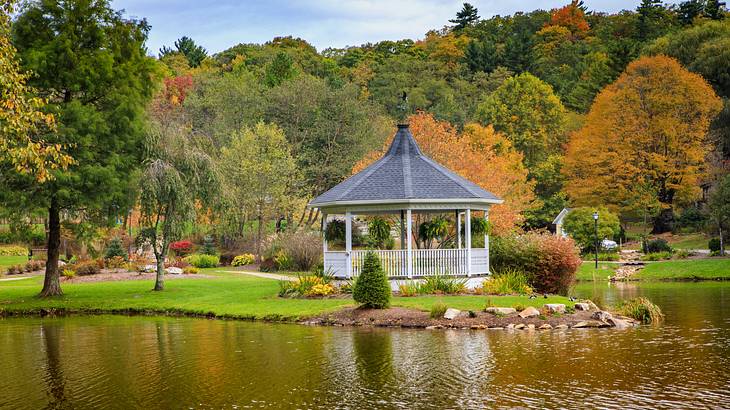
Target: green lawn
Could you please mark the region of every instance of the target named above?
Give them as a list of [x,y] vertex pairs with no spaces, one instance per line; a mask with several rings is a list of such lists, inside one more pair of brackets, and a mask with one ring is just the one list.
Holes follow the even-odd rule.
[[575,278],[579,281],[606,281],[620,265],[616,263],[607,263],[599,261],[598,269],[595,269],[595,262],[583,262],[579,268]]
[[[148,311],[152,313],[176,312],[236,318],[282,320],[294,320],[354,305],[353,299],[284,299],[277,297],[279,286],[277,281],[240,274],[216,273],[209,270],[204,273],[214,273],[215,278],[201,278],[171,279],[166,282],[166,291],[152,292],[152,281],[133,281],[62,284],[64,296],[50,299],[40,299],[36,297],[42,285],[42,277],[0,283],[0,310],[22,313],[51,308],[104,313],[119,311]],[[443,302],[449,306],[464,310],[479,310],[485,307],[488,297],[494,305],[509,307],[517,303],[529,306],[541,307],[545,303],[567,303],[567,298],[556,296],[531,300],[527,297],[509,296],[422,296],[424,297],[394,298],[392,305],[427,310],[436,302]]]
[[645,267],[636,274],[636,279],[655,280],[664,280],[717,279],[730,279],[730,258],[709,258],[705,259],[694,259],[662,261],[648,263]]
[[695,234],[673,235],[669,241],[670,246],[675,249],[708,249],[708,243],[710,238],[701,233],[699,234]]
[[4,274],[7,267],[12,265],[25,264],[28,260],[28,256],[0,256],[0,275]]

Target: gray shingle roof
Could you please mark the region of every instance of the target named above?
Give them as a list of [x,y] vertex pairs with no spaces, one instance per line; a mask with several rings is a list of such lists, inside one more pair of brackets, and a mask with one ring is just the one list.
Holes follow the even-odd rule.
[[311,201],[310,206],[316,206],[324,204],[335,204],[339,202],[378,201],[392,200],[397,201],[416,199],[431,199],[435,200],[452,199],[501,201],[496,196],[437,163],[423,154],[414,139],[407,125],[398,125],[398,130],[386,154],[380,159],[365,169],[347,179]]

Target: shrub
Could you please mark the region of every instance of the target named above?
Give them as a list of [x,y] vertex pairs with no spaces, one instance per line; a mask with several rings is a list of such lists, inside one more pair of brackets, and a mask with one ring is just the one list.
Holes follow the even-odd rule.
[[292,260],[284,250],[280,250],[273,258],[276,270],[291,270],[294,266]]
[[378,256],[373,252],[368,252],[365,257],[362,271],[355,281],[353,289],[353,297],[356,302],[360,303],[363,307],[380,309],[388,307],[390,303],[391,291],[389,282],[385,273],[381,266]]
[[534,290],[543,293],[553,293],[566,294],[574,282],[576,272],[581,263],[578,251],[572,239],[543,233],[530,233],[522,235],[513,235],[497,237],[490,243],[490,251],[492,270],[498,272],[511,268],[525,273],[529,284]]
[[640,321],[646,324],[662,322],[664,316],[660,308],[646,298],[642,297],[638,297],[621,303],[618,307],[618,311],[623,315]]
[[181,269],[183,269],[183,274],[197,274],[199,273],[199,269],[193,266],[187,266]]
[[252,264],[255,260],[255,256],[252,254],[242,254],[235,257],[234,257],[231,263],[231,266],[237,267],[239,266],[243,266]]
[[315,232],[296,232],[282,235],[279,240],[281,248],[290,260],[291,264],[290,268],[295,268],[301,271],[309,271],[320,262],[322,255],[322,240],[319,234]]
[[276,265],[272,256],[263,260],[259,266],[259,270],[262,272],[274,272],[276,269]]
[[109,269],[120,269],[125,267],[126,265],[126,260],[121,256],[114,256],[106,260],[106,267]]
[[428,294],[456,294],[465,292],[467,279],[453,278],[437,274],[435,275],[427,276],[424,281],[424,283],[419,286],[419,293]]
[[532,294],[532,288],[529,286],[527,276],[521,271],[514,269],[508,268],[496,274],[491,278],[483,283],[482,287],[485,294],[503,295],[514,294],[524,295],[525,294]]
[[573,305],[566,305],[565,308],[565,313],[567,314],[571,314],[575,313],[575,306]]
[[721,243],[719,238],[711,238],[708,243],[708,247],[711,252],[719,252]]
[[96,261],[87,260],[83,261],[78,261],[74,264],[67,267],[67,269],[71,269],[75,271],[77,275],[83,276],[99,274],[101,272],[101,268],[99,266]]
[[689,250],[685,249],[679,249],[675,254],[675,256],[679,259],[687,259],[692,254]]
[[512,305],[512,309],[513,307],[516,311],[520,312],[526,309],[526,307],[525,305],[520,303],[515,303],[517,304]]
[[594,251],[596,238],[595,223],[593,216],[594,211],[597,211],[599,215],[598,224],[598,239],[599,241],[605,238],[611,239],[620,232],[620,223],[618,217],[603,207],[595,208],[587,207],[572,209],[565,219],[563,228],[580,247],[583,252],[589,252]]
[[126,260],[128,255],[126,250],[124,249],[121,238],[115,236],[110,242],[107,246],[104,252],[104,259],[108,260],[113,258],[118,257],[122,258],[122,260]]
[[438,318],[442,318],[446,312],[448,308],[449,307],[445,304],[441,302],[437,302],[432,305],[430,312],[430,317],[434,319]]
[[6,246],[0,246],[0,256],[28,256],[28,248],[23,246],[15,245],[8,245]]
[[174,267],[182,269],[183,269],[192,265],[185,259],[183,258],[178,258],[169,263],[165,264],[165,267]]
[[672,250],[667,241],[661,238],[656,239],[645,242],[644,253],[652,253],[667,252],[671,252]]
[[213,237],[209,235],[206,235],[203,239],[203,244],[201,252],[204,254],[209,255],[216,255],[217,251]]
[[407,297],[416,296],[420,291],[420,286],[418,282],[413,281],[409,281],[405,283],[399,284],[399,290],[400,296]]
[[669,252],[657,252],[653,253],[645,254],[642,259],[646,261],[652,261],[667,260],[672,258],[672,254]]
[[188,240],[179,241],[173,242],[169,245],[169,249],[175,252],[176,255],[185,256],[189,255],[193,250],[193,243]]
[[295,281],[280,281],[280,287],[279,296],[286,297],[316,296],[323,295],[323,292],[330,292],[326,294],[334,293],[334,287],[327,283],[325,278],[319,276],[309,275],[307,276],[299,276]]
[[62,276],[69,279],[73,278],[76,276],[76,272],[74,270],[70,269],[64,269],[61,273]]
[[192,265],[197,268],[209,268],[218,266],[219,260],[219,256],[215,255],[199,254],[194,254],[185,258],[186,261]]
[[31,260],[26,263],[24,267],[24,271],[27,272],[32,272],[40,270],[44,268],[45,268],[45,261],[35,260]]
[[311,287],[311,289],[304,296],[327,296],[335,293],[334,287],[330,284],[317,284]]
[[602,252],[598,254],[598,259],[601,261],[617,261],[620,259],[620,255],[617,253],[606,252]]
[[12,275],[19,274],[23,273],[23,267],[20,265],[12,265],[7,267],[6,272],[7,275]]

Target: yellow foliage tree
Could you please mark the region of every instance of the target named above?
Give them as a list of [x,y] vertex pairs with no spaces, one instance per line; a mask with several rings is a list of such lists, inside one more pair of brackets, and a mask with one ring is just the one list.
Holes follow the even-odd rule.
[[[465,178],[504,199],[504,203],[493,207],[489,214],[496,234],[503,233],[513,229],[523,221],[522,212],[534,206],[534,182],[526,180],[528,172],[523,163],[523,155],[514,149],[510,141],[503,135],[495,131],[492,126],[482,126],[475,123],[467,124],[460,135],[453,125],[445,121],[438,121],[429,113],[420,112],[409,117],[410,129],[420,148],[431,158]],[[381,157],[389,147],[389,142],[381,150],[371,152],[353,167],[353,173],[357,173]]]
[[712,148],[706,136],[711,121],[721,108],[721,101],[702,77],[686,70],[674,59],[664,56],[642,57],[631,63],[617,81],[603,90],[596,98],[582,128],[573,134],[569,144],[563,171],[567,179],[566,190],[575,206],[606,204],[619,212],[642,211],[649,209],[662,209],[654,221],[654,233],[669,231],[673,222],[673,205],[676,200],[695,198],[699,191],[699,182],[705,171],[705,158]]

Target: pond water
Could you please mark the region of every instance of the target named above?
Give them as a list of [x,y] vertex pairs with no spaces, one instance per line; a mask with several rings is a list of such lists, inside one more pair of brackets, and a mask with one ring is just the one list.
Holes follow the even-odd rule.
[[588,296],[601,295],[608,304],[619,298],[646,295],[660,305],[668,316],[664,325],[623,331],[600,329],[537,332],[517,331],[437,331],[318,327],[197,319],[105,316],[48,319],[0,319],[0,408],[414,408],[553,407],[594,408],[689,408],[727,408],[730,404],[730,283],[707,283],[666,283],[579,285],[577,293]]

